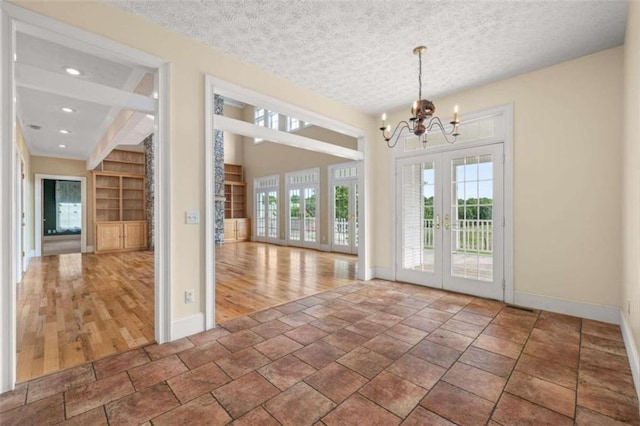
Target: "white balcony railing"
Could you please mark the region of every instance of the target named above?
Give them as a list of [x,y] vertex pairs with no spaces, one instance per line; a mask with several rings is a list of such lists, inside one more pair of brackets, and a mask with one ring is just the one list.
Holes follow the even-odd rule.
[[[492,253],[493,249],[492,243],[493,241],[493,220],[457,220],[452,223],[451,230],[454,236],[452,239],[455,245],[454,250],[487,253]],[[423,219],[424,237],[424,249],[434,249],[434,219]]]

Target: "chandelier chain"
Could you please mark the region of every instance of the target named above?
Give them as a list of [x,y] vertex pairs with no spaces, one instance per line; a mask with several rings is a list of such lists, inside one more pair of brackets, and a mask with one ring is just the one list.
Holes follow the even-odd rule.
[[422,54],[420,51],[418,55],[419,57],[419,93],[418,100],[419,102],[422,98],[421,92],[422,90],[422,60],[421,58]]

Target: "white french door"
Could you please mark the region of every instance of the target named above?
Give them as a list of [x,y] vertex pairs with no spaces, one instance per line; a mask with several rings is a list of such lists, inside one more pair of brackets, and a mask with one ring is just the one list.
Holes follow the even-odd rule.
[[358,250],[358,185],[357,180],[351,180],[332,184],[332,204],[331,208],[332,214],[331,239],[332,251],[354,254],[357,254]]
[[504,300],[504,260],[503,143],[402,159],[397,160],[396,169],[398,217],[397,224],[397,263],[396,274],[398,280],[496,299]]
[[287,241],[288,245],[313,248],[319,248],[319,228],[319,168],[306,171],[296,172],[286,174],[287,214]]
[[358,254],[358,197],[357,164],[353,162],[333,165],[329,166],[330,188],[330,223],[330,239],[332,251],[353,254]]
[[255,241],[278,243],[278,194],[277,190],[257,190],[255,200],[256,217],[255,232]]
[[254,240],[262,242],[275,243],[279,243],[279,176],[275,175],[254,179]]

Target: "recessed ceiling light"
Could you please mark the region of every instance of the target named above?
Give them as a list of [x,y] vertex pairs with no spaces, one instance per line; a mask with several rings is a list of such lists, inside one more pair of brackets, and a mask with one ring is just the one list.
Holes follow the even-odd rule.
[[59,144],[59,148],[63,148],[62,149],[66,148],[66,145],[62,144]]
[[64,112],[69,113],[75,112],[76,111],[72,108],[68,107],[63,107],[60,109]]
[[83,73],[79,70],[75,68],[71,67],[64,67],[63,69],[69,74],[75,76],[83,75],[81,74]]
[[151,114],[147,114],[146,116],[151,119],[154,120],[155,120],[155,116]]
[[70,132],[70,131],[65,129],[61,129],[58,131],[62,134],[69,134]]
[[159,95],[158,96],[158,92],[154,92],[153,94],[153,98],[158,99]]

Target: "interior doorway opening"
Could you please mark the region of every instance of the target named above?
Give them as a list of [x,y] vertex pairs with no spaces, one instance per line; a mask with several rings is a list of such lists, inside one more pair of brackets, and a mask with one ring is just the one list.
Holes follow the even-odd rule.
[[[227,260],[234,256],[237,263],[246,265],[241,272],[243,278],[252,276],[255,270],[263,271],[258,279],[264,282],[272,277],[271,284],[261,284],[262,289],[271,287],[269,298],[252,291],[253,299],[265,299],[255,304],[254,311],[264,309],[339,286],[367,276],[365,261],[366,243],[348,253],[343,250],[333,250],[333,226],[329,166],[351,160],[362,173],[353,175],[356,179],[364,174],[364,132],[338,122],[227,83],[207,78],[207,140],[212,143],[208,146],[207,168],[223,157],[225,174],[215,173],[213,167],[207,176],[226,176],[228,166],[241,166],[246,194],[246,223],[250,223],[249,243],[228,244],[226,237],[221,246],[208,248],[207,260],[213,260],[207,269],[207,306],[217,310],[207,314],[207,328],[213,327],[215,322],[229,318],[219,314],[224,303],[231,304],[234,300],[224,279],[234,274]],[[235,216],[235,207],[225,205],[228,201],[226,186],[223,192],[215,187],[210,208],[212,226],[207,241],[220,241],[215,236],[219,218],[226,216],[229,207]],[[352,240],[362,241],[366,239],[362,229],[356,226]],[[227,134],[236,141],[232,156],[227,153]],[[217,105],[220,99],[236,108],[230,113]],[[239,257],[250,251],[252,261],[245,264]],[[219,133],[224,134],[222,149],[217,146]],[[241,293],[250,294],[247,290],[236,283],[236,287]],[[238,151],[244,150],[245,160],[238,160]],[[208,178],[207,183],[213,187],[217,181]],[[274,296],[279,291],[287,296],[281,298]],[[255,151],[257,160],[252,162],[251,156]],[[328,283],[329,287],[322,287],[321,281]],[[365,190],[359,194],[364,199]]]
[[[14,99],[4,104],[2,111],[3,204],[12,208],[2,212],[8,238],[3,234],[2,294],[1,325],[3,336],[0,392],[11,390],[16,383],[153,342],[163,343],[171,338],[171,317],[169,309],[168,192],[168,78],[166,61],[6,3],[2,3],[2,99]],[[80,181],[84,198],[80,203],[70,199],[54,201],[56,227],[48,229],[55,235],[80,233],[82,253],[58,254],[43,257],[43,232],[47,231],[40,217],[36,220],[36,208],[43,214],[43,179],[36,176],[65,181]],[[145,172],[129,170],[136,162],[110,158],[113,152],[142,142],[141,127],[153,136],[149,168],[143,159],[141,167],[151,171],[154,181],[154,198],[145,197]],[[100,245],[100,221],[120,221],[120,246],[103,255],[93,253]],[[107,186],[110,196],[101,196],[93,177],[97,172],[130,179],[118,187]],[[155,251],[141,250],[143,246],[131,247],[130,240],[143,240],[146,249],[149,235],[154,235]],[[124,320],[135,327],[119,327],[116,319],[123,312],[130,317]],[[128,231],[126,225],[134,218],[138,221],[151,223]],[[81,72],[74,76],[66,70],[72,65]],[[110,131],[118,119],[122,132]],[[82,210],[80,227],[75,209]],[[66,329],[68,324],[76,325],[78,330]],[[27,369],[21,358],[31,360]],[[141,301],[139,306],[131,301],[136,299]],[[101,212],[110,211],[106,218]]]

